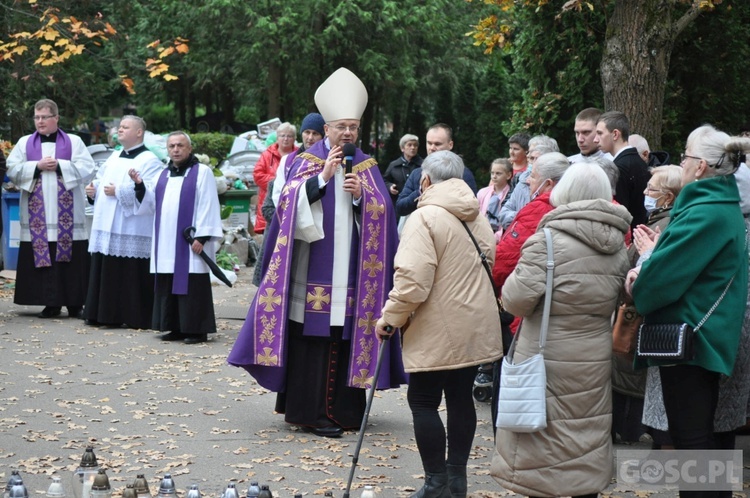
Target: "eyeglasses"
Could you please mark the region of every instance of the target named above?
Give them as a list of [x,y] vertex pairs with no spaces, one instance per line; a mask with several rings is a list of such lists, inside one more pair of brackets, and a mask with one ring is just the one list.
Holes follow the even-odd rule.
[[292,139],[296,137],[294,135],[282,134],[277,136],[279,137],[277,138],[282,139]]
[[359,130],[359,126],[357,125],[351,125],[347,126],[343,125],[337,125],[332,128],[341,133],[348,131],[351,133],[355,133]]
[[691,156],[684,153],[683,152],[680,156],[680,161],[681,163],[685,161],[688,158],[690,158],[698,160],[702,160],[702,158],[694,156]]
[[34,121],[42,121],[55,117],[56,115],[37,116],[36,115],[32,117]]
[[646,190],[648,192],[661,192],[661,189],[657,188],[652,188],[652,187],[647,185]]

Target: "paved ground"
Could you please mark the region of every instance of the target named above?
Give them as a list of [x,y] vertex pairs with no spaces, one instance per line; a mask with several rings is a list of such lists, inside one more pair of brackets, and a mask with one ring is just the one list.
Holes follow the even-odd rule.
[[[171,472],[180,492],[197,482],[204,495],[215,497],[233,480],[243,495],[251,479],[269,484],[277,497],[291,497],[298,492],[310,497],[333,489],[336,497],[343,495],[357,438],[356,432],[334,440],[313,437],[285,424],[282,417],[272,413],[275,396],[259,387],[245,372],[226,364],[226,356],[235,339],[255,288],[249,283],[251,268],[243,268],[235,288],[213,288],[220,332],[207,343],[195,346],[161,342],[156,332],[86,327],[82,321],[65,318],[46,320],[35,318],[40,309],[12,305],[12,280],[0,280],[5,287],[0,293],[0,482],[5,483],[11,469],[19,469],[32,496],[44,495],[53,474],[62,475],[69,498],[74,498],[69,479],[87,445],[92,445],[101,464],[105,465],[116,496],[139,473],[145,474],[155,495],[161,474]],[[364,483],[376,485],[380,497],[409,496],[421,482],[421,464],[416,450],[404,388],[376,394],[351,496],[358,496]],[[479,422],[470,463],[470,497],[514,496],[500,488],[488,474],[493,444],[488,404],[477,404]],[[610,496],[660,497],[671,494],[630,491],[613,483],[604,494]],[[739,440],[745,451],[745,482],[750,481],[750,436]]]

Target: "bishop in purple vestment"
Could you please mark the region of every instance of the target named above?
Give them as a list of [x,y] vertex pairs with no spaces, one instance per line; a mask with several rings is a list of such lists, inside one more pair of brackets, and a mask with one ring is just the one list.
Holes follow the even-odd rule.
[[[398,242],[395,216],[388,192],[375,161],[357,149],[352,159],[352,173],[345,173],[342,146],[357,142],[361,115],[368,99],[364,85],[353,73],[341,68],[319,88],[314,99],[325,120],[326,138],[295,158],[266,238],[262,281],[228,361],[247,370],[263,387],[279,393],[276,411],[285,414],[285,420],[321,436],[338,437],[346,429],[359,428],[364,411],[366,389],[372,385],[378,349],[374,328],[392,284],[393,260]],[[392,340],[377,383],[378,388],[396,387],[405,381],[398,340]]]

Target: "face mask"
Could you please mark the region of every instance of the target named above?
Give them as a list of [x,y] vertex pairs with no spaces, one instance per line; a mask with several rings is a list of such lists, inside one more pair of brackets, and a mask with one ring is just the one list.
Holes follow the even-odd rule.
[[530,197],[531,200],[534,200],[539,195],[541,190],[546,182],[546,180],[544,181]]
[[646,210],[648,215],[653,214],[651,213],[657,209],[657,202],[662,196],[658,198],[653,198],[649,196],[645,196],[644,199],[644,206]]

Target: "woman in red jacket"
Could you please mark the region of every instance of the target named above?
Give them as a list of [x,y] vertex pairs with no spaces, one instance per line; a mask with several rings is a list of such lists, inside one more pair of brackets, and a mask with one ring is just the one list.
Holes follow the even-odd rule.
[[262,206],[268,189],[268,185],[274,181],[277,169],[283,156],[296,150],[295,140],[296,136],[296,127],[288,122],[284,122],[276,129],[277,137],[277,142],[268,147],[261,155],[255,166],[253,173],[253,179],[258,188],[258,196],[256,210],[256,222],[254,226],[255,233],[262,234],[265,229],[266,223],[261,211]]
[[559,152],[550,152],[539,157],[533,165],[532,172],[527,181],[531,194],[531,201],[519,211],[514,220],[505,232],[496,247],[496,256],[493,271],[493,276],[497,289],[501,292],[502,286],[515,267],[520,257],[521,248],[526,240],[535,232],[542,217],[554,208],[549,201],[550,193],[569,165],[567,158]]

